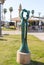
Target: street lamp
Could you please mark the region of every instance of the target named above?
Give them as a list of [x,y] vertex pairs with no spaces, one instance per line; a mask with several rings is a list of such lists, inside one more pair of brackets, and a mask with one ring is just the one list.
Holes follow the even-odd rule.
[[0,36],[2,36],[1,25],[2,24],[1,19],[2,12],[1,11],[2,11],[2,7],[1,7],[5,1],[6,0],[0,0],[0,32]]
[[41,19],[40,18],[41,12],[37,13],[39,14],[39,27],[38,31],[42,32],[40,31],[42,31],[41,28]]

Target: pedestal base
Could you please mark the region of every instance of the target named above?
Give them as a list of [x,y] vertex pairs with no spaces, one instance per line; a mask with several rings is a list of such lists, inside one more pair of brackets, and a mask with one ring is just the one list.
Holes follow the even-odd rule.
[[17,51],[17,62],[21,64],[29,64],[30,62],[30,53],[24,53]]

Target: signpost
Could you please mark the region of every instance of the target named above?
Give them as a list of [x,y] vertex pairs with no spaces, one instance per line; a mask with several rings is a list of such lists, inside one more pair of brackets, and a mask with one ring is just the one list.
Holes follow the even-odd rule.
[[[21,27],[22,35],[22,44],[20,48],[17,52],[17,62],[24,65],[25,64],[29,64],[30,62],[30,52],[28,48],[27,41],[27,31],[28,21],[29,15],[29,11],[28,11],[25,9],[23,9],[20,14],[21,21],[22,23]],[[26,13],[25,17],[24,18],[24,13]]]

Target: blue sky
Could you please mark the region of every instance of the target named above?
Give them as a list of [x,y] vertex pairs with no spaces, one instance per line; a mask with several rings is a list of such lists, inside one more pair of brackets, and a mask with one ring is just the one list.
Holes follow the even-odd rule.
[[7,20],[9,20],[9,7],[11,7],[12,5],[13,9],[12,16],[13,18],[18,16],[18,11],[19,5],[21,2],[23,10],[24,8],[31,11],[32,10],[36,11],[35,12],[35,16],[38,16],[38,12],[41,12],[41,16],[44,16],[44,0],[6,0],[3,6],[3,8],[7,8],[6,19]]

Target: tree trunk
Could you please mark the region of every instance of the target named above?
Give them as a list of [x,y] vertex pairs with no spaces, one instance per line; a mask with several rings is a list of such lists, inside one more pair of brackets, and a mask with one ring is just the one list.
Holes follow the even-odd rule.
[[0,36],[2,36],[1,25],[1,6],[2,4],[0,2]]
[[10,22],[12,22],[12,16],[10,11]]
[[1,25],[1,20],[0,22],[0,36],[2,36],[2,32]]

